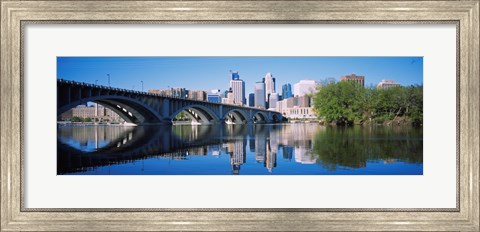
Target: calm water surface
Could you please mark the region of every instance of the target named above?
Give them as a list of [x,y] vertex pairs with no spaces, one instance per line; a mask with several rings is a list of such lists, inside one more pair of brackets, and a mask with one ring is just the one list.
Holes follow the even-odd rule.
[[275,124],[273,125],[227,125],[193,126],[189,125],[124,127],[120,126],[58,126],[57,159],[57,173],[61,175],[65,174],[84,175],[229,175],[233,174],[248,175],[404,175],[423,175],[423,139],[422,128],[400,127],[327,127],[316,124]]

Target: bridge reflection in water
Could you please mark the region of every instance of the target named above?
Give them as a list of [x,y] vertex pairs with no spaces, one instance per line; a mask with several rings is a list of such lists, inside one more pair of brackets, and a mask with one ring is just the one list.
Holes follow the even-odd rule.
[[278,124],[232,125],[218,124],[220,125],[176,125],[126,127],[118,126],[58,126],[57,174],[197,174],[371,174],[423,174],[423,149],[422,130],[413,128],[338,128],[322,127],[316,124]]

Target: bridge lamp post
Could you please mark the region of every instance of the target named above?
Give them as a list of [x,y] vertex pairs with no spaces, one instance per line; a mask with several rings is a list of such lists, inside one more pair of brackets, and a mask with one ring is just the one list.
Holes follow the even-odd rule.
[[107,74],[108,80],[108,84],[110,88],[110,74]]
[[143,79],[141,82],[142,89],[141,87],[142,93],[144,91],[143,88]]

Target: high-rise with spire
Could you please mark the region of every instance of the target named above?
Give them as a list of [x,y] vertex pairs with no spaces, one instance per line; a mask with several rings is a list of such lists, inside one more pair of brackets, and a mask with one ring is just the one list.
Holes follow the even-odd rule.
[[275,92],[275,79],[271,73],[267,73],[264,79],[265,85],[265,99],[269,99],[269,96],[270,94]]
[[241,80],[237,71],[234,72],[230,71],[230,82],[229,87],[231,88],[234,98],[234,104],[240,105],[244,105],[246,104],[245,91],[245,81]]

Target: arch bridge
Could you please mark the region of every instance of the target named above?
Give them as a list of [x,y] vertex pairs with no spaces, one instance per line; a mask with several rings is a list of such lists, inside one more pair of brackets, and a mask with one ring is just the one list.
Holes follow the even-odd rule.
[[243,106],[208,102],[162,95],[158,94],[123,89],[65,80],[57,79],[57,118],[63,113],[79,105],[84,105],[88,102],[94,102],[102,105],[110,109],[115,112],[127,122],[139,125],[152,124],[171,124],[176,115],[183,111],[195,122],[202,124],[216,124],[223,123],[240,124],[263,123],[274,123],[281,122],[283,118],[282,113],[267,110]]

